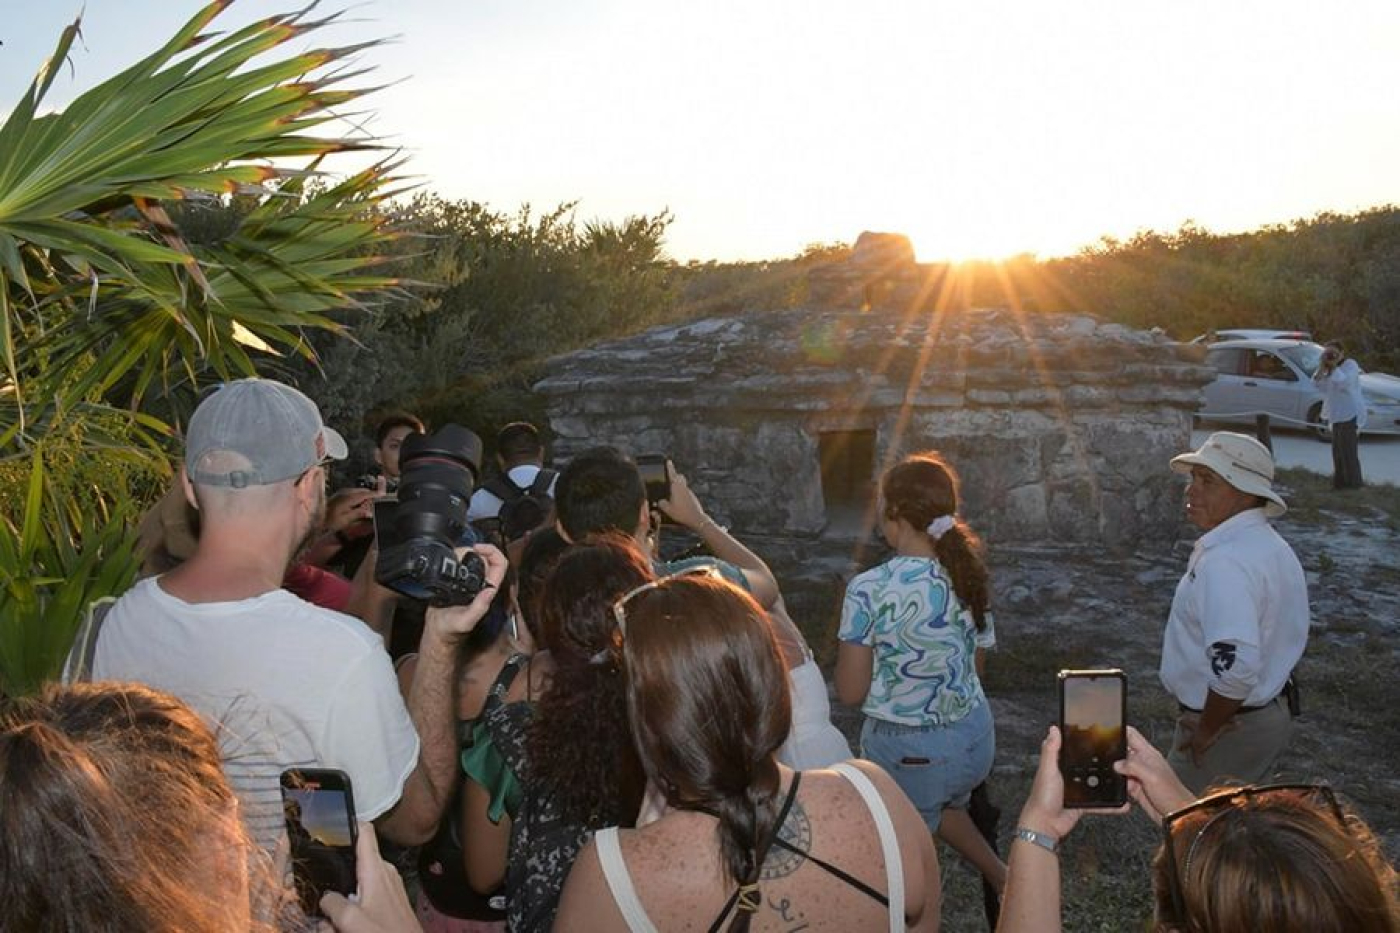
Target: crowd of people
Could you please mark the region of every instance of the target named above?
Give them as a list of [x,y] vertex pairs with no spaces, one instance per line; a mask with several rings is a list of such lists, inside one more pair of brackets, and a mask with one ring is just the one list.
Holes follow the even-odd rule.
[[[976,868],[1001,903],[999,930],[1059,929],[1059,846],[1082,812],[1066,808],[1053,726],[1005,862],[969,816],[969,800],[993,769],[996,724],[980,676],[996,635],[984,545],[960,512],[958,472],[936,451],[908,455],[880,479],[879,524],[893,556],[849,581],[839,624],[836,696],[865,714],[857,756],[831,720],[826,683],[767,563],[711,516],[679,471],[658,497],[627,452],[596,447],[553,469],[533,426],[509,424],[496,440],[497,482],[478,475],[458,556],[480,558],[480,587],[465,604],[420,606],[375,582],[374,504],[395,489],[401,444],[425,426],[396,414],[374,436],[380,476],[327,498],[327,469],[348,447],[300,391],[255,378],[210,393],[188,423],[179,482],[142,527],[149,577],[82,623],[61,684],[4,709],[0,732],[0,930],[303,930],[325,922],[347,933],[597,930],[939,929],[942,893],[936,837]],[[1288,677],[1306,645],[1308,594],[1296,557],[1267,521],[1283,511],[1268,450],[1248,437],[1221,432],[1170,465],[1190,477],[1186,516],[1204,532],[1179,586],[1163,640],[1162,682],[1182,706],[1176,735],[1165,757],[1130,727],[1122,773],[1133,801],[1164,829],[1153,877],[1159,930],[1400,930],[1395,874],[1362,821],[1325,786],[1263,785],[1287,745],[1298,698]],[[283,772],[319,768],[343,771],[353,783],[357,892],[322,896],[319,921],[297,906],[280,791]],[[705,553],[667,562],[659,536],[673,525],[689,531]]]

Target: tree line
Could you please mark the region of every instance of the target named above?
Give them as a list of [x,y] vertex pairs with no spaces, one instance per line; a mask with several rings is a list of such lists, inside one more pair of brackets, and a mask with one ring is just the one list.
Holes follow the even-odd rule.
[[[425,193],[392,210],[396,227],[413,232],[399,246],[406,254],[391,267],[397,278],[436,283],[345,318],[352,341],[328,332],[310,335],[316,357],[291,373],[337,423],[369,427],[386,408],[407,407],[436,423],[451,420],[470,425],[486,438],[505,420],[545,417],[529,386],[544,374],[548,357],[659,324],[705,317],[751,314],[806,305],[808,275],[821,265],[844,262],[852,253],[847,243],[813,244],[794,257],[753,262],[674,262],[664,252],[670,213],[580,222],[573,202],[536,215],[528,206],[508,215],[472,201],[450,201]],[[1026,254],[1003,261],[924,266],[923,272],[940,280],[929,302],[956,308],[1012,306],[1030,313],[1085,313],[1138,328],[1158,328],[1181,340],[1227,327],[1306,329],[1320,340],[1340,339],[1372,370],[1400,368],[1400,209],[1387,206],[1350,215],[1328,214],[1240,234],[1214,234],[1190,222],[1171,234],[1146,230],[1126,240],[1104,239],[1072,256],[1043,260]]]

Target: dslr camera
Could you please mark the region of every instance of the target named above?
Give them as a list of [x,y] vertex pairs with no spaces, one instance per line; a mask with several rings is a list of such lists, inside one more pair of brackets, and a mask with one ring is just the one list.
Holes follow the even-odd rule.
[[[376,491],[381,474],[375,473],[365,473],[355,479],[354,487]],[[399,485],[399,479],[395,477],[385,477],[386,492],[390,494],[396,493]]]
[[429,435],[409,434],[400,450],[400,477],[397,500],[380,500],[375,507],[375,525],[379,551],[375,577],[381,585],[436,606],[463,605],[471,602],[486,585],[486,564],[479,555],[470,552],[458,559],[455,548],[470,539],[467,518],[468,505],[480,470],[482,443],[472,431],[452,423]]

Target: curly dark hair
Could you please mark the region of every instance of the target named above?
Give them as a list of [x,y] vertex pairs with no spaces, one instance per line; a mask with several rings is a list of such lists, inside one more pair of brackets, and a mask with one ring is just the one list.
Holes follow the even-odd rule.
[[629,729],[622,673],[621,638],[614,619],[613,605],[623,594],[655,578],[650,563],[630,537],[614,534],[596,537],[563,553],[547,581],[541,603],[541,647],[548,650],[556,666],[549,685],[537,704],[527,740],[530,782],[536,782],[556,803],[562,817],[594,828],[634,823],[645,783]]
[[892,520],[902,519],[915,528],[924,530],[939,516],[953,516],[955,525],[934,542],[934,551],[939,561],[948,572],[959,600],[972,612],[978,630],[984,630],[990,603],[990,583],[981,539],[957,514],[959,499],[959,478],[952,466],[937,451],[926,451],[910,456],[886,472],[882,480],[881,489],[886,517]]

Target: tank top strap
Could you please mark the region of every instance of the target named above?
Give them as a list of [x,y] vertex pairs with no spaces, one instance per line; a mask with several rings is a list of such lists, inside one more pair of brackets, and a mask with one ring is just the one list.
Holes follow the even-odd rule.
[[905,928],[904,905],[905,900],[903,866],[894,825],[883,799],[867,775],[849,763],[843,762],[832,766],[832,770],[842,775],[859,793],[871,814],[876,827],[886,865],[889,919],[889,930],[893,933],[902,933]]
[[637,896],[621,852],[617,827],[610,827],[599,830],[594,836],[596,850],[605,880],[616,904],[632,933],[658,933]]
[[515,652],[506,660],[488,692],[482,711],[482,717],[491,710],[501,705],[506,694],[517,675],[528,660],[529,656],[519,652]]

